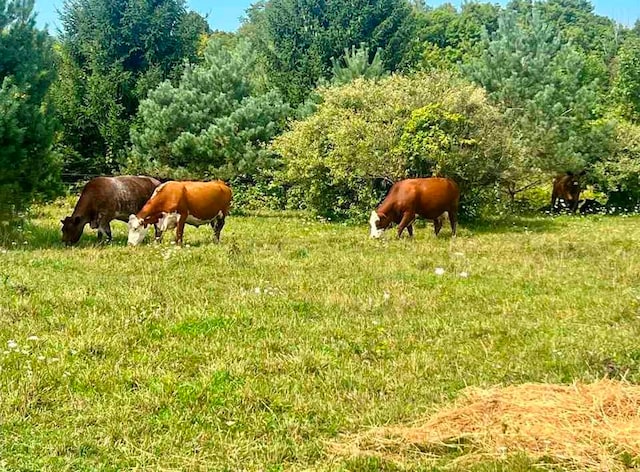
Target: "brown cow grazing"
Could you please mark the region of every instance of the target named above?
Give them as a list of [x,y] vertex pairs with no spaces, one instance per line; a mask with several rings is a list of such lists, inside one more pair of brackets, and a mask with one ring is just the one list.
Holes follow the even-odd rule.
[[154,178],[143,176],[120,176],[118,177],[98,177],[91,180],[84,187],[72,215],[61,220],[62,225],[62,240],[67,246],[78,242],[87,223],[94,229],[98,229],[98,241],[102,240],[104,234],[109,242],[112,238],[110,222],[115,219],[127,222],[129,214],[139,211],[150,197],[160,182]]
[[370,222],[371,238],[379,238],[387,227],[392,223],[398,223],[397,237],[401,237],[403,230],[406,228],[410,237],[413,236],[413,223],[417,216],[433,220],[436,237],[441,230],[443,217],[446,211],[448,214],[453,236],[456,236],[457,216],[460,194],[458,186],[453,180],[446,178],[417,178],[399,181],[392,186],[388,194],[376,210],[371,213]]
[[157,223],[161,231],[176,228],[176,243],[182,245],[185,223],[195,226],[210,223],[214,231],[214,237],[217,242],[220,238],[220,234],[225,223],[225,219],[229,212],[232,194],[231,189],[222,181],[203,182],[191,181],[170,181],[162,184],[158,187],[149,200],[138,213],[129,216],[129,234],[128,241],[130,245],[138,245],[144,238],[148,229],[148,225]]
[[570,172],[560,175],[553,179],[553,185],[551,207],[553,212],[557,212],[561,209],[557,205],[560,198],[564,203],[574,214],[578,207],[581,190],[581,186],[580,177],[584,176],[587,171],[583,171],[577,174]]

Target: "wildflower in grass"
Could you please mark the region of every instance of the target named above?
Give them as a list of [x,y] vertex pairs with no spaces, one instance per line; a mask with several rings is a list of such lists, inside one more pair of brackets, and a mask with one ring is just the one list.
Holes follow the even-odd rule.
[[9,340],[7,343],[8,348],[10,349],[14,349],[18,348],[18,345],[16,341],[14,340]]
[[261,291],[260,287],[256,287],[255,289],[254,287],[254,293],[256,294],[260,294],[261,292]]
[[385,301],[389,300],[391,295],[390,294],[389,292],[384,292],[383,294],[383,298]]
[[37,358],[38,361],[44,361],[45,359],[45,357],[41,355],[40,354]]
[[445,271],[445,269],[440,267],[437,267],[435,270],[435,274],[439,276],[440,276],[444,275]]
[[456,252],[455,251],[454,256],[459,257],[464,257],[464,253],[460,252]]
[[27,337],[27,341],[39,341],[39,337],[34,335]]
[[468,272],[464,271],[460,273],[459,276],[463,278],[468,278],[469,276]]

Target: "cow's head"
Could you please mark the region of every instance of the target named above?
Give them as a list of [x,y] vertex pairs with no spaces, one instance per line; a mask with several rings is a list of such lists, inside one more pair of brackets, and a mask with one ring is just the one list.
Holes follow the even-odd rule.
[[148,231],[148,224],[142,219],[133,214],[131,214],[128,221],[128,244],[134,246],[139,245],[144,239]]
[[79,241],[83,231],[86,221],[79,216],[68,216],[61,220],[62,226],[62,240],[67,246],[75,244]]
[[565,198],[570,201],[574,202],[578,201],[582,186],[581,178],[586,174],[585,170],[578,173],[567,172],[563,182],[564,184]]
[[370,226],[370,237],[376,239],[380,238],[382,235],[386,226],[383,226],[383,222],[381,218],[376,211],[372,211],[369,222]]

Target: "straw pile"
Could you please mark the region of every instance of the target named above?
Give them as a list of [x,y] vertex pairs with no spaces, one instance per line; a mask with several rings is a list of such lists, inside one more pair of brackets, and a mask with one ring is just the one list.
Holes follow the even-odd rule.
[[378,428],[356,436],[346,437],[344,441],[331,447],[338,455],[373,455],[404,462],[416,453],[436,458],[454,450],[465,452],[457,461],[477,461],[488,457],[503,458],[508,454],[523,453],[535,460],[549,460],[574,468],[597,470],[620,470],[631,462],[638,466],[640,459],[640,387],[612,380],[603,380],[596,383],[565,386],[546,384],[529,384],[484,390],[472,388],[464,390],[456,402],[423,421],[410,426]]

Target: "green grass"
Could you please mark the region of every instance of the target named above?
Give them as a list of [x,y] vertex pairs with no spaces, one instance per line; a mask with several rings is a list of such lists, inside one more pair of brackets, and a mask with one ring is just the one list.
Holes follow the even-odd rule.
[[[126,248],[125,224],[114,222],[114,244],[99,247],[93,232],[87,230],[78,248],[61,246],[58,220],[70,211],[68,201],[36,209],[31,222],[2,240],[0,275],[0,470],[281,470],[425,470],[450,464],[451,456],[433,463],[389,464],[381,460],[331,457],[325,444],[369,427],[411,421],[432,412],[466,386],[546,382],[563,383],[598,380],[612,364],[613,375],[640,382],[640,250],[640,217],[519,218],[462,226],[456,241],[446,231],[436,240],[430,227],[417,227],[415,240],[368,240],[368,227],[321,223],[293,215],[229,217],[219,245],[213,245],[211,228],[186,228],[184,249],[165,244]],[[533,460],[517,456],[504,463],[478,464],[477,470],[528,470]]]

